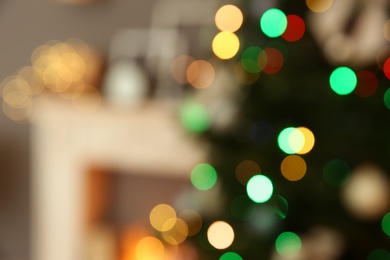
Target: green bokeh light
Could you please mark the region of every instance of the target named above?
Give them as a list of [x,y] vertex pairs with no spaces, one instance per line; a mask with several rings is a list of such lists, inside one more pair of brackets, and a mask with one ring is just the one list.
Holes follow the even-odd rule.
[[276,195],[277,211],[278,216],[282,219],[285,219],[287,215],[289,206],[288,207],[288,203],[286,199],[280,195],[279,195],[277,197]]
[[290,135],[297,129],[294,127],[287,127],[281,131],[278,137],[278,145],[281,150],[287,154],[293,154],[296,152],[291,148],[290,143]]
[[337,159],[333,159],[326,164],[323,170],[323,174],[325,181],[329,183],[331,186],[335,187],[339,187],[346,183],[347,180],[350,174],[350,168],[347,163],[341,160]]
[[285,14],[280,10],[275,8],[270,8],[272,9],[267,10],[262,16],[260,20],[260,27],[264,34],[271,38],[275,38],[280,36],[283,34],[287,27],[287,18]]
[[375,249],[368,255],[367,260],[390,260],[390,252],[387,251],[383,249]]
[[248,181],[246,189],[247,189],[247,193],[250,199],[257,203],[263,203],[269,200],[273,193],[273,185],[271,181],[267,176],[263,175],[255,175]]
[[302,243],[299,237],[299,236],[292,232],[282,232],[277,238],[275,242],[275,246],[276,250],[280,255],[285,256],[298,253],[301,249],[302,245]]
[[349,94],[354,91],[357,85],[357,77],[354,71],[347,67],[337,67],[332,73],[329,80],[331,88],[334,92],[340,95],[345,95]]
[[383,217],[382,222],[382,229],[384,233],[390,237],[390,212],[388,213]]
[[209,128],[211,123],[210,116],[206,108],[200,104],[195,102],[186,102],[182,107],[180,113],[181,121],[183,124],[189,131],[197,133],[201,133],[205,131]]
[[260,54],[260,53],[264,50],[259,47],[255,46],[251,46],[244,50],[241,56],[241,63],[243,68],[250,73],[258,73],[262,70],[261,69],[258,64],[258,58]]
[[203,163],[204,164],[199,164],[192,169],[190,179],[191,177],[191,182],[197,189],[202,190],[208,190],[212,188],[216,183],[217,179],[217,175],[216,171],[211,165]]
[[232,252],[227,252],[225,253],[221,256],[219,260],[243,260],[241,256],[236,253]]
[[388,89],[387,89],[384,95],[384,101],[385,105],[389,110],[390,108],[390,88]]

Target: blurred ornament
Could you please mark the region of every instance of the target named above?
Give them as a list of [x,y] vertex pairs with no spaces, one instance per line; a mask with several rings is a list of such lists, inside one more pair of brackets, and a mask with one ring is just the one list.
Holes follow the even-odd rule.
[[146,99],[149,87],[148,80],[146,74],[134,60],[127,59],[123,59],[112,63],[106,76],[104,83],[104,93],[107,100],[110,104],[122,106],[129,106],[140,105]]
[[390,208],[390,185],[389,180],[381,169],[374,165],[366,164],[360,166],[353,171],[348,181],[345,185],[342,192],[342,199],[347,209],[355,216],[361,219],[372,220],[382,217]]
[[338,259],[342,254],[344,250],[345,244],[344,238],[340,232],[331,228],[318,226],[311,229],[305,236],[303,240],[303,244],[309,258],[307,259],[326,260],[331,260]]
[[[373,1],[367,0],[344,0],[342,1],[332,1],[332,5],[324,12],[320,14],[314,13],[310,13],[308,19],[308,23],[313,34],[324,53],[326,57],[331,63],[339,65],[351,65],[357,67],[364,67],[375,63],[376,55],[380,48],[386,44],[383,34],[383,27],[388,19],[387,10],[388,0],[377,0]],[[351,28],[350,21],[355,21]]]

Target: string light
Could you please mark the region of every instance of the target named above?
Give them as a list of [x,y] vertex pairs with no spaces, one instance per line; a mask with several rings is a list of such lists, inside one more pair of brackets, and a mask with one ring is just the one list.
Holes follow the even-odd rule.
[[243,15],[240,9],[237,7],[233,5],[223,5],[217,12],[215,16],[215,23],[219,30],[224,31],[234,32],[238,30],[241,26],[243,22]]
[[349,94],[355,90],[357,83],[357,79],[356,75],[350,68],[346,67],[337,67],[331,74],[329,81],[330,81],[330,85],[333,91],[338,94],[341,95],[345,95]]
[[285,256],[294,255],[300,252],[302,245],[302,243],[298,235],[292,232],[282,232],[277,238],[275,242],[275,246],[276,250],[280,255]]
[[282,35],[282,38],[289,42],[294,42],[300,40],[303,36],[305,32],[306,27],[304,22],[302,18],[297,15],[287,15],[287,27],[285,31]]
[[207,234],[208,240],[211,245],[217,249],[225,249],[229,247],[233,242],[235,236],[234,231],[230,224],[226,222],[222,221],[217,221],[213,223],[212,223],[209,228],[208,227]]
[[281,10],[274,8],[270,8],[272,9],[267,10],[262,16],[260,20],[260,27],[264,34],[271,38],[275,38],[280,36],[283,34],[287,27],[287,19],[285,14]]
[[212,188],[216,183],[217,179],[217,172],[211,165],[203,163],[199,164],[192,169],[191,174],[191,181],[192,183],[197,189],[202,190],[208,190]]
[[307,168],[305,160],[301,157],[297,155],[291,155],[289,156],[288,156],[282,161],[281,166],[281,170],[282,174],[287,180],[292,181],[297,181],[301,179],[305,176]]
[[167,231],[174,227],[176,223],[177,219],[175,210],[170,206],[166,204],[160,204],[156,206],[155,206],[150,213],[149,217],[151,225],[157,230],[160,231]]
[[224,31],[217,34],[213,40],[212,44],[212,48],[215,55],[221,59],[226,60],[226,59],[230,59],[236,55],[239,49],[240,45],[240,41],[238,37],[233,33],[228,31]]
[[257,203],[263,203],[268,201],[271,197],[273,193],[273,185],[271,181],[267,176],[263,175],[255,175],[248,181],[246,189],[247,189],[247,193],[250,199]]

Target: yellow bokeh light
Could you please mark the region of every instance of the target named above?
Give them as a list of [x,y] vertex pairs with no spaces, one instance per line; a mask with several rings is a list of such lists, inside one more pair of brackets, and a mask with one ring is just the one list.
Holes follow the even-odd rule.
[[7,117],[16,122],[21,123],[25,123],[29,122],[27,121],[32,112],[33,109],[32,102],[29,103],[25,106],[21,108],[15,108],[10,106],[5,102],[3,102],[2,105],[3,112]]
[[165,251],[164,247],[161,241],[154,237],[145,237],[138,242],[136,247],[135,252],[137,260],[162,260],[164,259]]
[[312,131],[307,128],[303,127],[298,127],[297,130],[299,130],[301,132],[304,137],[304,143],[302,147],[299,151],[296,152],[299,154],[305,154],[311,151],[314,146],[315,142],[315,138],[312,132]]
[[39,86],[39,81],[53,92],[60,93],[65,91],[75,84],[92,83],[90,77],[93,66],[93,62],[89,62],[92,58],[88,47],[75,40],[74,44],[78,43],[78,46],[72,46],[72,44],[60,42],[50,42],[37,48],[32,55],[32,72],[29,68],[24,73],[26,77],[35,79],[34,85]]
[[210,225],[208,229],[207,234],[208,240],[211,245],[217,249],[225,249],[229,247],[233,242],[235,236],[233,228],[227,223],[223,221],[217,221]]
[[292,181],[297,181],[301,179],[305,176],[307,168],[307,167],[306,163],[304,159],[297,155],[292,155],[288,156],[282,161],[281,166],[281,170],[282,174],[287,180]]
[[24,79],[28,82],[29,82],[30,87],[33,94],[37,94],[41,93],[44,89],[44,86],[42,81],[38,74],[32,66],[26,66],[19,70],[17,74],[20,77]]
[[255,162],[251,160],[245,160],[238,164],[236,168],[236,177],[239,182],[244,185],[246,185],[249,179],[255,175],[261,173],[261,169],[259,165]]
[[[162,235],[165,241],[172,245],[178,245],[184,242],[186,239],[188,235],[189,230],[187,225],[185,221],[179,218],[177,218],[175,222],[174,227],[164,232],[163,233]],[[170,226],[170,223],[165,224]]]
[[238,51],[240,46],[240,42],[239,39],[234,33],[225,31],[226,32],[221,32],[214,37],[212,44],[212,48],[215,55],[221,59],[229,59],[233,57],[237,54]]
[[233,5],[225,5],[220,8],[217,12],[215,16],[215,23],[218,28],[222,31],[227,31],[234,32],[238,30],[241,26],[243,22],[243,15],[240,9],[237,7]]
[[171,74],[174,79],[178,82],[183,84],[188,83],[187,76],[187,70],[190,64],[194,62],[195,60],[191,56],[187,55],[180,55],[173,59],[173,60],[171,64]]
[[177,219],[175,210],[170,206],[166,204],[160,204],[156,206],[151,210],[149,217],[151,225],[157,230],[162,232],[167,231],[175,226],[176,220]]
[[322,13],[330,9],[333,4],[334,0],[306,0],[306,4],[308,8],[312,11],[316,13]]
[[298,153],[304,147],[305,141],[305,137],[302,132],[298,129],[296,127],[290,134],[288,140],[288,142],[290,149],[296,153]]
[[200,230],[202,226],[202,218],[200,214],[196,211],[191,209],[187,209],[182,211],[178,214],[179,218],[185,221],[187,225],[188,229],[188,236],[193,236],[197,234]]
[[194,87],[200,89],[202,89],[210,86],[214,80],[215,76],[215,71],[213,66],[208,62],[204,60],[196,60],[190,64],[187,70],[187,81]]

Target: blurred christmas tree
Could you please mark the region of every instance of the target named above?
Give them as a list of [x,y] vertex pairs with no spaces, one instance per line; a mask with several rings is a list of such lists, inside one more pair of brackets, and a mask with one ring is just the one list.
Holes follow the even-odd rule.
[[[185,125],[192,131],[202,133],[213,146],[210,164],[199,165],[191,173],[192,180],[197,189],[205,190],[221,188],[220,202],[224,208],[218,213],[205,218],[205,224],[196,239],[204,250],[201,259],[370,259],[390,259],[389,217],[390,187],[389,182],[390,134],[390,95],[388,90],[390,58],[388,42],[390,33],[386,2],[314,0],[300,1],[244,1],[234,5],[224,2],[216,15],[216,25],[221,32],[213,39],[213,52],[221,61],[216,62],[216,82],[210,86],[232,84],[240,90],[227,94],[224,88],[214,96],[217,100],[202,98],[208,94],[199,93],[199,100],[210,107],[223,96],[226,102],[213,110],[209,119],[199,107],[193,106],[182,113]],[[217,186],[212,179],[210,185],[197,184],[197,174],[204,177],[212,172],[212,164],[218,175]],[[218,76],[224,71],[235,79],[234,83],[225,79],[218,82]],[[218,236],[218,223],[222,231],[220,241],[212,236]],[[229,240],[230,226],[234,231],[234,239]],[[231,106],[237,106],[239,111],[231,112]],[[194,126],[192,118],[199,118]],[[243,15],[243,23],[241,27],[241,11]]]

